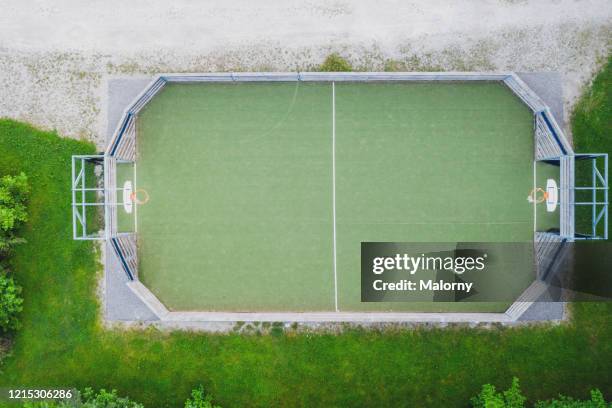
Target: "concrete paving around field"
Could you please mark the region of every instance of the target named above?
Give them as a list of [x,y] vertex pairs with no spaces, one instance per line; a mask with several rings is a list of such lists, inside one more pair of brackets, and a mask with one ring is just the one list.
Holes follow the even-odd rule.
[[104,253],[105,257],[104,288],[104,318],[109,322],[150,321],[160,320],[141,299],[134,295],[134,294],[126,284],[130,281],[121,266],[119,260],[110,244],[106,243]]

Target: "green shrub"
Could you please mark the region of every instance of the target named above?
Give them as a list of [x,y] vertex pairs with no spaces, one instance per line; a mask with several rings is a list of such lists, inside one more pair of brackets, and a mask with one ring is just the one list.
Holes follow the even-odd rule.
[[118,396],[116,390],[109,392],[104,389],[102,389],[97,393],[90,388],[86,388],[82,394],[77,394],[74,399],[57,402],[28,402],[24,403],[23,408],[144,408],[143,405],[132,401],[128,398]]
[[21,312],[23,300],[21,297],[21,289],[7,273],[1,265],[0,268],[0,331],[5,333],[19,328],[18,314]]
[[549,401],[540,401],[535,404],[533,408],[608,408],[612,407],[612,403],[607,404],[600,390],[591,390],[591,399],[585,401],[575,400],[571,398],[560,395],[558,399],[553,399]]
[[328,55],[322,64],[319,68],[319,71],[324,72],[346,72],[353,71],[353,69],[349,62],[338,54],[337,53],[333,53]]
[[6,175],[0,179],[0,253],[6,253],[13,245],[23,242],[23,240],[15,236],[14,231],[24,223],[27,219],[26,203],[29,193],[28,181],[26,176],[23,172],[15,176]]
[[212,396],[205,393],[204,389],[201,385],[197,388],[192,390],[191,396],[192,397],[185,402],[185,408],[222,408],[219,406],[213,405],[212,400]]
[[[526,399],[522,394],[520,387],[518,378],[514,377],[510,388],[502,393],[498,393],[493,385],[489,384],[483,385],[481,392],[475,397],[471,398],[471,403],[474,408],[524,408]],[[539,401],[534,404],[534,408],[612,408],[612,404],[607,404],[602,393],[596,389],[591,392],[591,399],[587,401],[574,400],[574,399],[560,395],[558,399],[553,399],[549,401]]]
[[488,384],[483,385],[481,392],[475,397],[471,399],[471,403],[474,408],[524,408],[526,399],[521,392],[518,378],[514,377],[512,381],[511,387],[502,393],[496,392],[495,386]]
[[[83,393],[77,393],[73,399],[55,402],[25,402],[22,408],[144,408],[143,405],[132,401],[128,398],[118,396],[116,390],[109,392],[102,388],[98,393],[87,387]],[[185,408],[222,408],[212,404],[212,396],[205,393],[204,388],[200,386],[192,391],[191,396],[185,403]]]
[[90,388],[86,388],[81,397],[83,404],[83,408],[143,408],[143,405],[132,401],[126,397],[119,397],[115,389],[110,392],[108,392],[104,389],[101,389],[97,394]]

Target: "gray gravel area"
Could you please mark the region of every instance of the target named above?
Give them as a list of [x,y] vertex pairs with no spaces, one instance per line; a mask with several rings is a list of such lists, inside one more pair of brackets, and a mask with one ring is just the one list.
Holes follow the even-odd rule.
[[348,59],[355,69],[375,71],[506,71],[527,72],[556,71],[563,77],[564,109],[569,112],[582,90],[606,59],[611,47],[612,11],[609,0],[475,0],[464,2],[448,0],[372,1],[364,0],[289,0],[285,1],[209,0],[205,6],[192,0],[135,2],[114,0],[87,2],[76,0],[49,2],[34,0],[8,0],[0,15],[0,116],[28,122],[38,127],[56,130],[64,136],[90,140],[103,149],[106,135],[106,79],[122,75],[146,76],[161,72],[306,71],[317,67],[329,53],[336,52]]
[[550,107],[555,118],[562,129],[565,129],[566,124],[563,105],[564,97],[561,74],[557,72],[534,72],[532,73],[520,72],[516,74]]
[[107,81],[108,96],[107,101],[107,123],[106,142],[107,144],[114,133],[126,107],[143,91],[152,80],[153,76],[135,77],[109,78]]
[[105,253],[104,296],[103,302],[104,306],[104,315],[106,320],[111,322],[122,321],[152,321],[159,320],[156,315],[127,287],[128,278],[122,268],[116,255],[110,245],[106,243]]

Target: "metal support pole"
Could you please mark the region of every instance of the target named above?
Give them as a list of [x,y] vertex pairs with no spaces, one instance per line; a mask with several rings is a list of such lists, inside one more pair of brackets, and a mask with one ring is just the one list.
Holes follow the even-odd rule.
[[597,177],[596,159],[592,159],[592,188],[593,186],[592,195],[592,235],[596,237],[596,227],[597,223],[596,218],[596,210],[597,192],[595,188],[596,187]]

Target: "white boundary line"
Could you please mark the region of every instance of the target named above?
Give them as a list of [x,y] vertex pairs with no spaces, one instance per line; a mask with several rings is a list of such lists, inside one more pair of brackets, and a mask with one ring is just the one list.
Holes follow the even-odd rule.
[[335,157],[336,143],[335,126],[336,128],[335,119],[335,82],[332,82],[332,195],[333,217],[333,261],[334,283],[335,311],[339,312],[338,301],[338,293],[337,270],[337,245],[336,214],[336,180],[335,173],[336,175]]
[[[534,233],[537,232],[537,204],[535,199],[534,198],[533,207],[533,227]],[[536,170],[536,165],[537,161],[535,159],[533,162],[533,190],[535,193],[536,187],[537,189],[536,183],[537,185],[536,178],[537,177]]]
[[[137,221],[138,204],[134,202],[134,232],[136,233],[138,232]],[[134,191],[138,190],[137,189],[137,165],[135,160],[134,165],[133,177],[134,179]]]

